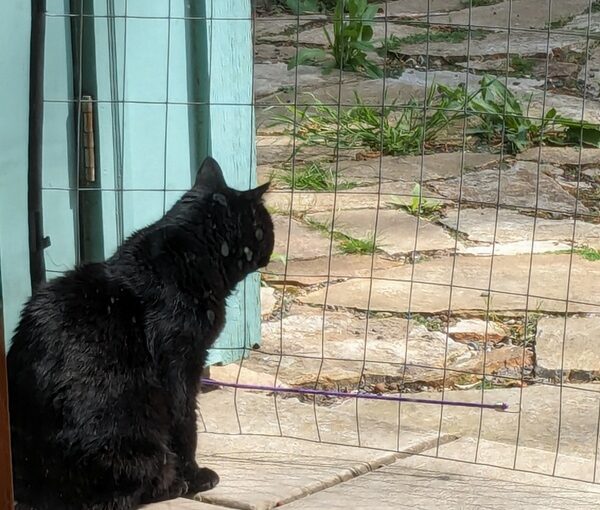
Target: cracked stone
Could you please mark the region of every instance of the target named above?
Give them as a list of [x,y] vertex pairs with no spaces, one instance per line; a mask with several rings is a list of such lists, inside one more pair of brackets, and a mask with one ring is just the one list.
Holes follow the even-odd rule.
[[[275,210],[288,214],[293,211],[294,215],[302,215],[310,213],[349,209],[354,210],[362,209],[387,208],[390,203],[400,203],[406,205],[411,203],[415,183],[411,182],[397,181],[399,182],[382,182],[381,188],[377,185],[356,188],[335,192],[318,192],[298,191],[292,192],[281,190],[273,190],[265,196],[265,202],[267,206]],[[444,203],[439,195],[424,189],[422,193],[422,199]]]
[[[294,386],[356,388],[361,379],[369,383],[400,381],[405,376],[407,382],[422,381],[440,383],[443,379],[444,362],[447,367],[470,360],[476,355],[465,345],[455,342],[442,333],[429,331],[423,326],[398,318],[376,318],[370,319],[367,332],[365,320],[346,313],[332,312],[323,313],[313,309],[302,307],[276,323],[263,323],[261,352],[253,352],[244,365],[256,372],[277,373],[283,382]],[[405,359],[409,366],[404,367]]]
[[501,325],[495,322],[487,321],[479,319],[467,319],[459,320],[455,325],[448,327],[448,334],[456,341],[461,343],[478,342],[488,342],[495,343],[503,341],[508,335],[506,329]]
[[390,260],[377,255],[334,255],[330,258],[324,257],[308,260],[288,260],[287,265],[280,261],[271,262],[263,273],[265,278],[273,285],[285,279],[288,292],[291,286],[309,286],[356,277],[369,277],[373,271],[392,268],[401,264],[397,261]]
[[370,239],[375,236],[376,246],[390,255],[396,255],[416,252],[443,250],[453,250],[458,243],[444,229],[423,219],[419,220],[414,216],[399,210],[364,209],[362,210],[341,210],[334,215],[330,212],[311,214],[306,217],[311,220],[331,227],[332,223],[335,231],[357,239]]
[[588,245],[598,245],[600,241],[600,226],[580,220],[566,219],[556,220],[526,216],[512,210],[483,208],[484,209],[462,209],[449,211],[446,217],[439,221],[450,228],[466,234],[470,241],[489,243],[510,243],[533,240],[535,235],[535,242],[545,241],[566,242],[573,241],[577,244]]
[[[520,312],[530,310],[565,313],[567,297],[570,312],[600,312],[600,297],[597,291],[600,284],[600,264],[567,254],[535,254],[529,255],[485,257],[459,256],[432,260],[374,272],[372,281],[354,279],[328,286],[327,292],[327,305],[375,312],[416,313],[479,313],[488,311],[509,311]],[[323,306],[325,299],[325,289],[319,289],[299,298],[300,302],[316,306]]]
[[516,156],[520,160],[544,163],[561,166],[562,165],[597,165],[600,160],[600,149],[591,148],[542,146],[540,147],[534,147],[526,150]]
[[385,156],[376,159],[363,161],[341,161],[338,168],[346,179],[353,178],[359,179],[370,178],[388,180],[399,180],[417,182],[460,176],[464,172],[471,169],[499,163],[500,155],[487,153],[452,152],[419,156]]
[[278,300],[275,295],[275,289],[271,288],[272,287],[261,286],[260,290],[261,312],[261,317],[265,318],[270,316],[274,311],[278,303]]
[[273,217],[275,233],[275,244],[273,253],[283,255],[288,259],[309,259],[329,256],[330,251],[335,252],[335,243],[332,249],[330,240],[315,230],[304,225],[296,220],[277,215]]
[[561,373],[565,381],[578,382],[587,382],[600,377],[600,345],[598,341],[600,334],[600,318],[596,316],[590,317],[545,317],[540,319],[537,325],[536,344],[536,366],[535,371],[537,376],[561,381]]
[[[557,22],[582,13],[590,6],[590,0],[571,0],[567,2],[558,2],[554,0],[507,0],[498,4],[463,9],[459,11],[437,16],[434,17],[435,22],[444,25],[451,25],[476,26],[480,28],[545,28],[548,22]],[[547,35],[537,33],[538,39],[545,40]],[[511,37],[515,36],[519,32],[512,32]],[[421,21],[428,21],[424,17]]]
[[[430,183],[431,188],[446,198],[458,201],[459,195],[462,202],[491,206],[510,206],[554,212],[574,214],[576,199],[566,191],[550,177],[543,172],[538,172],[538,165],[534,163],[525,161],[519,161],[509,168],[500,170],[491,168],[469,173],[460,178],[455,178]],[[582,214],[590,211],[584,206],[578,203],[577,212]]]

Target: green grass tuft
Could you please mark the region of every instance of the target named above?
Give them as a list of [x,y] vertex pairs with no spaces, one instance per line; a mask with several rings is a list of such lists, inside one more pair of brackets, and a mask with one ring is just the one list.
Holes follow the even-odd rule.
[[534,67],[534,63],[530,60],[522,57],[518,55],[513,55],[510,60],[510,65],[515,72],[521,75],[530,75],[532,72]]
[[337,232],[337,236],[339,240],[339,245],[342,252],[346,254],[373,254],[377,249],[375,242],[374,236],[365,239],[355,238]]
[[591,261],[600,261],[600,250],[595,249],[590,247],[582,247],[575,250],[576,254],[577,253],[586,260]]
[[275,180],[282,183],[295,190],[310,191],[331,191],[355,188],[358,184],[354,182],[344,181],[336,183],[336,173],[330,168],[324,168],[320,163],[316,162],[294,168],[293,173],[290,168],[279,172],[274,175]]
[[463,0],[462,3],[464,7],[478,7],[494,5],[502,2],[504,0]]

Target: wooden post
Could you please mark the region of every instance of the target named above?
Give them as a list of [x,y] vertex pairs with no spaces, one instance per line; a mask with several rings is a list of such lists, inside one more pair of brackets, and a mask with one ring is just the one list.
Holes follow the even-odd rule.
[[[208,73],[201,84],[209,91],[210,112],[209,119],[210,153],[227,172],[226,178],[229,185],[242,191],[256,184],[256,163],[254,130],[253,82],[252,9],[250,0],[220,0],[216,2],[206,2]],[[228,302],[227,323],[221,336],[209,356],[209,363],[235,363],[248,354],[252,346],[260,343],[260,278],[258,274],[253,274],[240,284]]]
[[5,509],[9,509],[13,508],[12,476],[11,464],[10,443],[10,433],[8,409],[8,394],[6,364],[5,347],[2,314],[2,301],[0,301],[0,508]]

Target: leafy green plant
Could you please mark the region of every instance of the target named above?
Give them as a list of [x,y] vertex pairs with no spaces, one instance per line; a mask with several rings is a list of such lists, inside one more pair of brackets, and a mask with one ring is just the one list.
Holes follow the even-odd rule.
[[[485,75],[480,82],[480,88],[477,93],[469,98],[466,105],[467,109],[477,115],[481,122],[477,128],[471,130],[471,134],[475,134],[489,138],[499,134],[503,136],[511,152],[520,152],[529,146],[539,135],[541,127],[529,118],[520,101],[507,87],[496,78]],[[548,112],[550,119],[556,112]]]
[[281,254],[279,253],[273,252],[270,258],[270,262],[279,262],[283,264],[286,264],[287,260],[287,258],[285,254]]
[[592,4],[591,5],[587,10],[586,8],[586,13],[591,12],[589,11],[593,12],[591,13],[600,12],[600,0],[593,0]]
[[357,183],[346,181],[336,181],[336,173],[329,167],[325,168],[319,162],[315,162],[295,168],[294,171],[286,170],[279,172],[274,176],[276,180],[285,184],[289,187],[298,190],[327,191],[333,191],[343,189],[350,189],[356,187]]
[[510,58],[510,65],[515,72],[521,75],[529,75],[532,73],[534,66],[533,62],[530,60],[522,57],[518,55],[515,55]]
[[[474,117],[479,121],[478,125],[470,130],[470,134],[474,134],[489,140],[500,137],[508,145],[508,149],[514,153],[520,152],[534,144],[544,142],[559,145],[585,145],[600,147],[600,125],[569,119],[558,115],[555,109],[548,110],[543,119],[539,120],[530,118],[528,114],[529,104],[525,107],[517,97],[497,78],[485,75],[480,82],[480,88],[473,94],[467,97],[463,88],[465,107],[470,117]],[[443,93],[452,94],[453,101],[460,101],[458,89],[441,89]]]
[[568,15],[570,16],[565,16],[553,21],[547,22],[546,23],[546,28],[549,29],[559,29],[563,27],[567,24],[574,19],[575,15]]
[[591,261],[600,261],[600,250],[589,247],[585,246],[587,247],[582,247],[575,250],[576,254],[577,253],[586,260]]
[[432,217],[442,208],[442,204],[435,200],[429,200],[422,196],[420,184],[416,183],[412,191],[411,197],[411,201],[407,204],[403,202],[398,198],[394,198],[390,201],[390,205],[396,208],[402,209],[415,216],[426,217]]
[[323,72],[330,72],[334,69],[362,72],[372,78],[383,77],[383,72],[377,65],[369,60],[367,53],[376,51],[372,41],[373,35],[372,24],[378,9],[377,5],[369,5],[367,0],[337,0],[333,18],[333,35],[323,28],[328,42],[328,50],[311,48],[299,49],[295,58],[289,61],[287,69],[292,69],[298,65],[310,63],[318,63],[323,64]]
[[435,83],[428,91],[423,103],[412,100],[399,106],[395,100],[383,108],[365,104],[356,91],[353,106],[340,108],[328,105],[312,95],[313,105],[301,108],[291,105],[284,105],[288,113],[274,117],[274,121],[289,126],[304,145],[329,147],[335,151],[365,147],[387,155],[421,154],[424,146],[436,143],[454,122],[467,118],[469,134],[492,143],[504,143],[510,153],[518,153],[535,144],[546,143],[557,145],[582,145],[600,147],[600,125],[559,116],[555,109],[550,109],[541,120],[529,117],[529,103],[525,104],[516,96],[497,78],[485,74],[480,81],[477,89],[469,94],[463,85],[452,87]]
[[370,254],[375,252],[378,248],[375,241],[375,236],[373,235],[366,238],[356,238],[338,231],[332,231],[329,225],[307,218],[306,223],[311,227],[321,232],[325,235],[330,236],[339,243],[340,250],[346,254]]
[[[450,123],[463,117],[461,105],[457,100],[464,100],[464,95],[455,96],[449,88],[440,85],[429,88],[424,106],[415,101],[397,106],[395,101],[383,108],[366,105],[355,91],[355,105],[339,109],[322,102],[313,96],[313,105],[301,109],[294,106],[287,106],[288,114],[277,116],[273,120],[295,127],[296,136],[307,145],[316,145],[329,147],[335,150],[365,147],[391,155],[415,154],[421,152],[423,144],[434,140]],[[443,90],[447,92],[436,99],[436,91]]]
[[502,2],[504,0],[463,0],[462,2],[463,6],[468,7],[477,7],[493,5],[497,4]]
[[341,251],[346,254],[373,254],[377,249],[374,236],[362,239],[349,236],[339,233],[335,236],[338,240]]

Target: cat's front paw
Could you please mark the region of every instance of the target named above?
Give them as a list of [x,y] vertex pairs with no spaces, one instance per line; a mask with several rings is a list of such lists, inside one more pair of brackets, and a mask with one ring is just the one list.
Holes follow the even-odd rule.
[[216,472],[208,468],[203,468],[197,467],[186,474],[186,480],[189,486],[188,493],[196,493],[209,490],[217,486],[220,479]]
[[177,477],[171,485],[168,490],[169,495],[169,499],[175,499],[185,495],[190,492],[189,484],[185,481],[178,478]]

